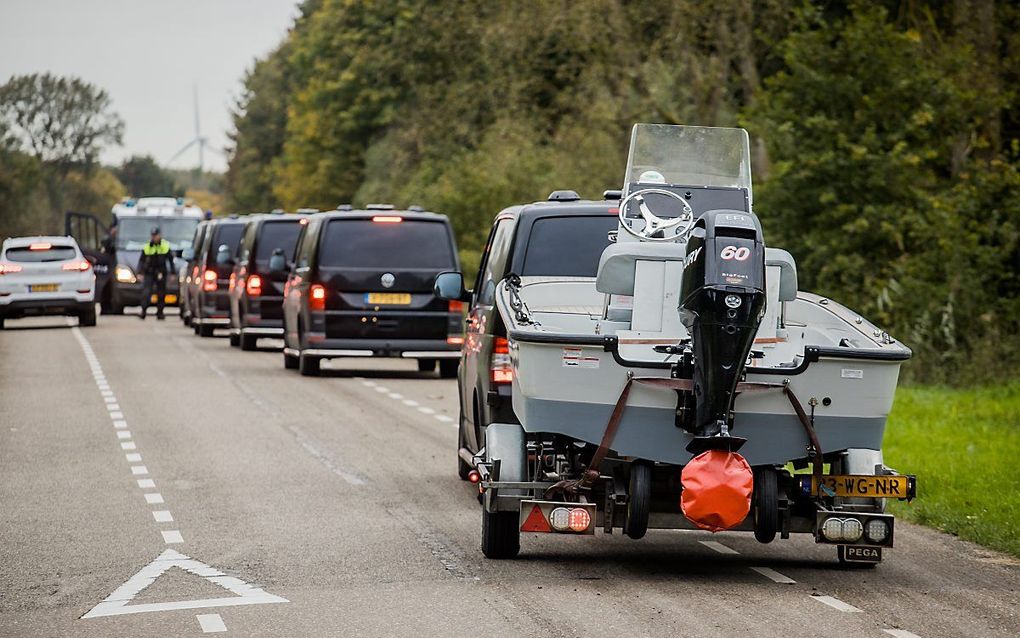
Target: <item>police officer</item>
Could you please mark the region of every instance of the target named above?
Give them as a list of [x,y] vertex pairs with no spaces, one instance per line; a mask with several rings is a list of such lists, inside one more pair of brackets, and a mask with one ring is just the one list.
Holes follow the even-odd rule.
[[140,318],[145,320],[148,306],[153,292],[157,294],[157,320],[163,320],[167,277],[174,267],[173,256],[169,242],[162,238],[158,227],[152,227],[150,241],[143,247],[138,266],[138,272],[143,273],[145,279],[142,293]]

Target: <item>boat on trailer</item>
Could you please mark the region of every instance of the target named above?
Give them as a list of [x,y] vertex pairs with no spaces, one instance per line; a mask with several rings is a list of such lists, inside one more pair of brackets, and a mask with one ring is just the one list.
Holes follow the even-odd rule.
[[886,498],[912,499],[916,480],[885,467],[881,443],[901,367],[912,351],[872,322],[834,300],[798,290],[797,264],[789,251],[766,245],[762,225],[754,212],[748,135],[743,129],[637,124],[633,129],[616,232],[601,257],[595,278],[506,277],[497,287],[497,307],[507,331],[513,374],[513,408],[521,423],[493,423],[486,428],[485,447],[469,461],[476,469],[483,501],[482,549],[491,559],[516,556],[521,532],[592,534],[599,528],[641,539],[647,529],[751,530],[762,543],[794,533],[812,533],[818,542],[837,546],[840,561],[874,564],[893,543],[893,517],[883,511]]

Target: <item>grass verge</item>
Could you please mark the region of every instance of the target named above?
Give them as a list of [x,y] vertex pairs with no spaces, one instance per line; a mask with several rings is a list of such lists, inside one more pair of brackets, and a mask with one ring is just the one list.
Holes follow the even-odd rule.
[[904,387],[899,389],[886,431],[884,445],[885,463],[901,472],[918,475],[918,497],[910,504],[890,501],[891,511],[899,516],[1020,557],[1020,382],[1013,381],[999,386],[976,389],[951,389],[936,387]]

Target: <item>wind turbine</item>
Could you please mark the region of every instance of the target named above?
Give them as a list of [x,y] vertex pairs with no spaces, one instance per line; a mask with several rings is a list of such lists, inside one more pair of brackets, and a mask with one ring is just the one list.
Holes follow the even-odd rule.
[[176,153],[167,163],[168,166],[192,147],[197,145],[198,149],[198,167],[200,175],[204,169],[204,152],[209,139],[201,135],[197,91],[197,85],[193,86],[194,104],[195,137]]

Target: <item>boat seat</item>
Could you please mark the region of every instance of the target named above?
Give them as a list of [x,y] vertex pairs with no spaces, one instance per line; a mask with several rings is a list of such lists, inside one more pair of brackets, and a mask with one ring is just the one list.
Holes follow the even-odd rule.
[[683,261],[686,256],[686,244],[681,243],[645,242],[624,242],[609,245],[601,255],[596,280],[596,290],[607,294],[633,296],[634,289],[636,262],[641,261]]
[[791,301],[797,299],[798,283],[796,265],[792,255],[784,249],[766,247],[765,254],[766,269],[771,266],[780,268],[779,301]]

